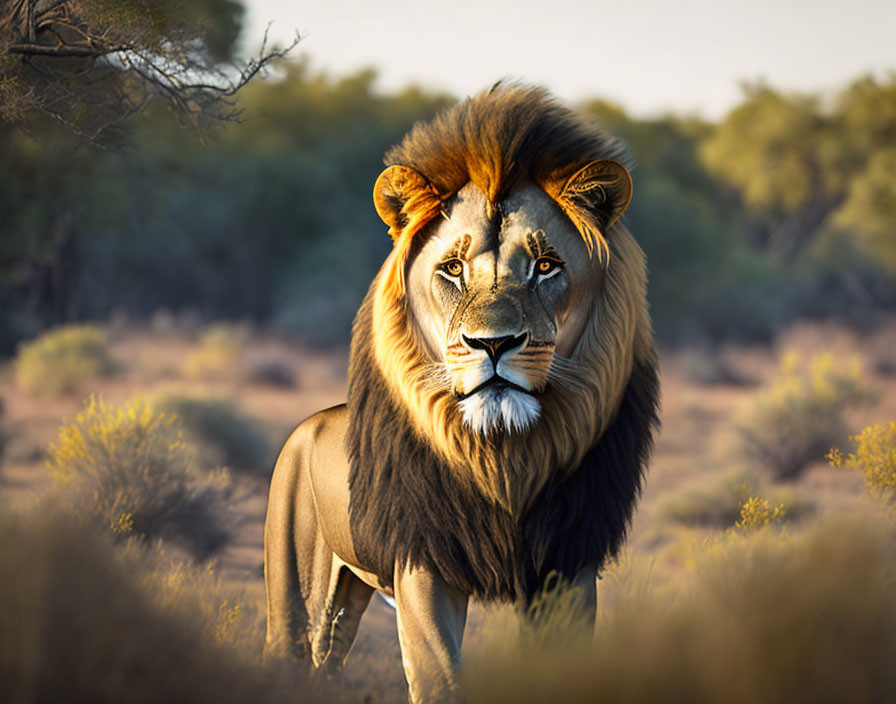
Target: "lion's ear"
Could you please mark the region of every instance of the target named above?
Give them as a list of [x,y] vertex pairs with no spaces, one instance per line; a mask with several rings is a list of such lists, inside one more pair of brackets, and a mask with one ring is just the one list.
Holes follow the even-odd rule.
[[632,179],[627,169],[619,162],[612,160],[597,160],[588,164],[573,174],[563,186],[560,196],[560,200],[574,206],[583,207],[600,215],[599,221],[603,229],[607,229],[617,221],[628,207],[632,196]]
[[396,239],[408,221],[408,210],[406,206],[409,201],[424,194],[434,194],[434,189],[425,177],[413,168],[400,165],[393,165],[385,169],[378,178],[375,184],[373,194],[375,207],[382,220],[389,226],[392,237]]

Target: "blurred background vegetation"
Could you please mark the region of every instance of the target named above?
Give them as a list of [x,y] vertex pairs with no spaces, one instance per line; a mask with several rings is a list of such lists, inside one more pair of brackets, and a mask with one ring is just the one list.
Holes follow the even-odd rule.
[[[19,341],[63,322],[103,319],[117,312],[140,318],[160,309],[192,312],[205,320],[237,319],[259,323],[317,346],[347,343],[352,315],[391,244],[371,205],[370,189],[381,167],[381,154],[417,120],[426,119],[456,98],[413,86],[398,92],[379,91],[374,68],[339,77],[319,73],[308,60],[287,60],[265,79],[248,83],[228,105],[224,121],[203,140],[177,124],[194,109],[164,100],[150,102],[92,142],[83,139],[86,125],[50,119],[40,97],[6,58],[4,66],[5,113],[0,118],[0,163],[8,176],[0,185],[0,350],[9,355]],[[766,84],[744,85],[742,102],[717,124],[675,115],[642,120],[598,98],[577,106],[627,141],[635,160],[635,197],[626,219],[647,253],[651,273],[650,293],[657,332],[665,342],[763,339],[795,317],[839,316],[854,323],[867,323],[896,300],[896,82],[865,77],[828,96],[785,94]],[[238,3],[223,2],[227,10],[213,14],[221,23],[187,35],[187,43],[204,38],[211,58],[231,55],[241,19]],[[95,114],[84,96],[71,114]],[[57,85],[74,79],[59,73]]]

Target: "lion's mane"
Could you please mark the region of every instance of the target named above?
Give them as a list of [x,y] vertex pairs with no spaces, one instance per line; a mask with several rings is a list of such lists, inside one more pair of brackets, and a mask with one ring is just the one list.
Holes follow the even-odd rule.
[[[481,598],[528,600],[552,570],[572,579],[584,566],[599,569],[620,548],[628,529],[657,426],[658,385],[656,359],[647,309],[644,254],[619,222],[604,231],[600,213],[581,201],[561,201],[559,184],[591,160],[622,157],[619,144],[535,88],[500,86],[447,110],[429,124],[419,124],[387,156],[387,163],[411,166],[428,179],[431,187],[407,201],[392,253],[371,286],[354,324],[349,375],[350,526],[357,555],[362,565],[390,584],[396,565],[425,566],[450,585]],[[476,183],[495,205],[523,180],[530,179],[555,198],[582,235],[603,270],[603,282],[590,319],[571,357],[578,377],[575,387],[552,386],[540,398],[543,410],[540,421],[527,434],[474,434],[464,427],[452,393],[429,382],[431,369],[409,316],[404,277],[417,243],[443,203],[469,181]]]

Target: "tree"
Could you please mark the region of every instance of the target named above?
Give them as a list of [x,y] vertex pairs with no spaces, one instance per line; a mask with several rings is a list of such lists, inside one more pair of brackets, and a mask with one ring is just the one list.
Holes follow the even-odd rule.
[[0,13],[0,119],[38,133],[47,119],[55,122],[97,144],[108,145],[115,141],[115,127],[156,100],[161,100],[180,118],[200,130],[209,120],[233,119],[237,114],[232,99],[236,92],[273,60],[283,57],[298,41],[298,37],[288,48],[268,50],[263,46],[258,57],[238,67],[233,60],[244,11],[241,0],[8,0]]
[[710,170],[738,189],[747,205],[759,214],[760,225],[753,234],[761,248],[789,262],[812,240],[822,224],[839,206],[844,198],[843,179],[836,166],[843,158],[839,145],[836,119],[820,112],[817,99],[807,96],[783,94],[764,85],[746,87],[746,101],[729,113],[713,135],[702,144],[701,156]]
[[896,195],[896,74],[882,83],[868,76],[857,80],[826,104],[815,97],[783,94],[766,86],[748,86],[746,100],[732,111],[702,144],[700,154],[708,169],[737,190],[754,217],[753,238],[759,246],[789,264],[825,233],[838,232],[869,255],[870,260],[896,273],[896,209],[892,206]]
[[838,225],[857,234],[862,246],[872,254],[876,262],[892,273],[896,273],[896,147],[889,147],[878,151],[871,157],[864,172],[857,176],[850,185],[847,199],[835,218]]
[[892,274],[896,274],[896,74],[887,81],[882,83],[868,77],[856,81],[839,97],[837,110],[842,122],[842,139],[849,148],[849,179],[844,186],[846,198],[835,219],[837,226],[855,234],[859,244],[879,264]]

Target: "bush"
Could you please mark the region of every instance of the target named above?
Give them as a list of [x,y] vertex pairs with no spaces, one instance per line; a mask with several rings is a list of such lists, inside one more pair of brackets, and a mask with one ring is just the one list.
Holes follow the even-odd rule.
[[191,455],[182,441],[173,417],[156,411],[144,401],[136,400],[116,409],[93,395],[73,423],[62,428],[57,443],[51,447],[48,465],[55,478],[57,492],[66,497],[84,514],[116,533],[152,538],[169,538],[185,543],[202,557],[222,546],[229,536],[228,516],[225,502],[229,481],[225,474],[202,473],[193,466]]
[[221,379],[240,379],[244,373],[244,348],[248,332],[243,327],[226,324],[216,324],[206,328],[200,336],[199,346],[188,355],[185,364],[185,372],[188,376]]
[[707,703],[893,701],[896,696],[896,590],[896,531],[891,523],[879,519],[834,517],[789,534],[761,529],[747,534],[728,533],[698,549],[687,579],[671,585],[652,586],[640,600],[605,614],[597,629],[594,645],[582,647],[576,639],[566,648],[552,638],[549,647],[534,653],[527,649],[508,654],[507,633],[492,631],[481,649],[466,660],[466,702],[670,702]]
[[658,504],[658,517],[663,520],[689,525],[711,526],[721,528],[731,525],[738,518],[740,505],[749,494],[748,479],[743,472],[721,472],[709,477],[702,477],[679,490],[665,494]]
[[233,470],[266,475],[270,473],[273,463],[270,444],[262,429],[256,421],[240,411],[233,400],[213,397],[192,397],[171,393],[160,393],[151,397],[149,403],[159,411],[176,418],[190,446],[196,449],[198,463],[206,468],[225,467]]
[[867,427],[858,435],[851,438],[856,444],[856,451],[844,457],[840,451],[835,449],[827,456],[834,467],[849,467],[858,469],[863,472],[868,489],[872,494],[889,502],[893,502],[896,497],[896,421],[891,421],[887,424],[877,424]]
[[87,325],[68,325],[48,331],[33,341],[20,347],[15,364],[16,379],[19,386],[29,392],[44,395],[58,395],[73,392],[85,381],[112,374],[117,369],[110,355],[106,333],[99,327]]
[[296,379],[291,367],[287,362],[276,359],[259,359],[249,364],[247,375],[249,381],[256,384],[282,388],[294,388],[296,384]]
[[786,354],[782,360],[778,376],[752,398],[736,420],[737,450],[746,461],[758,468],[769,470],[778,479],[790,479],[798,476],[809,463],[822,459],[830,448],[843,440],[847,433],[845,413],[872,400],[871,394],[862,384],[858,364],[854,363],[845,369],[838,367],[830,354],[813,356],[806,369],[801,367],[795,354]]
[[197,568],[181,568],[173,572],[164,561],[136,548],[120,549],[92,526],[45,503],[29,518],[0,515],[0,552],[7,567],[0,583],[0,702],[160,702],[175,701],[222,704],[261,701],[274,703],[294,701],[296,688],[307,689],[307,684],[295,674],[290,682],[282,674],[258,666],[262,633],[243,594],[223,587],[219,580]]

